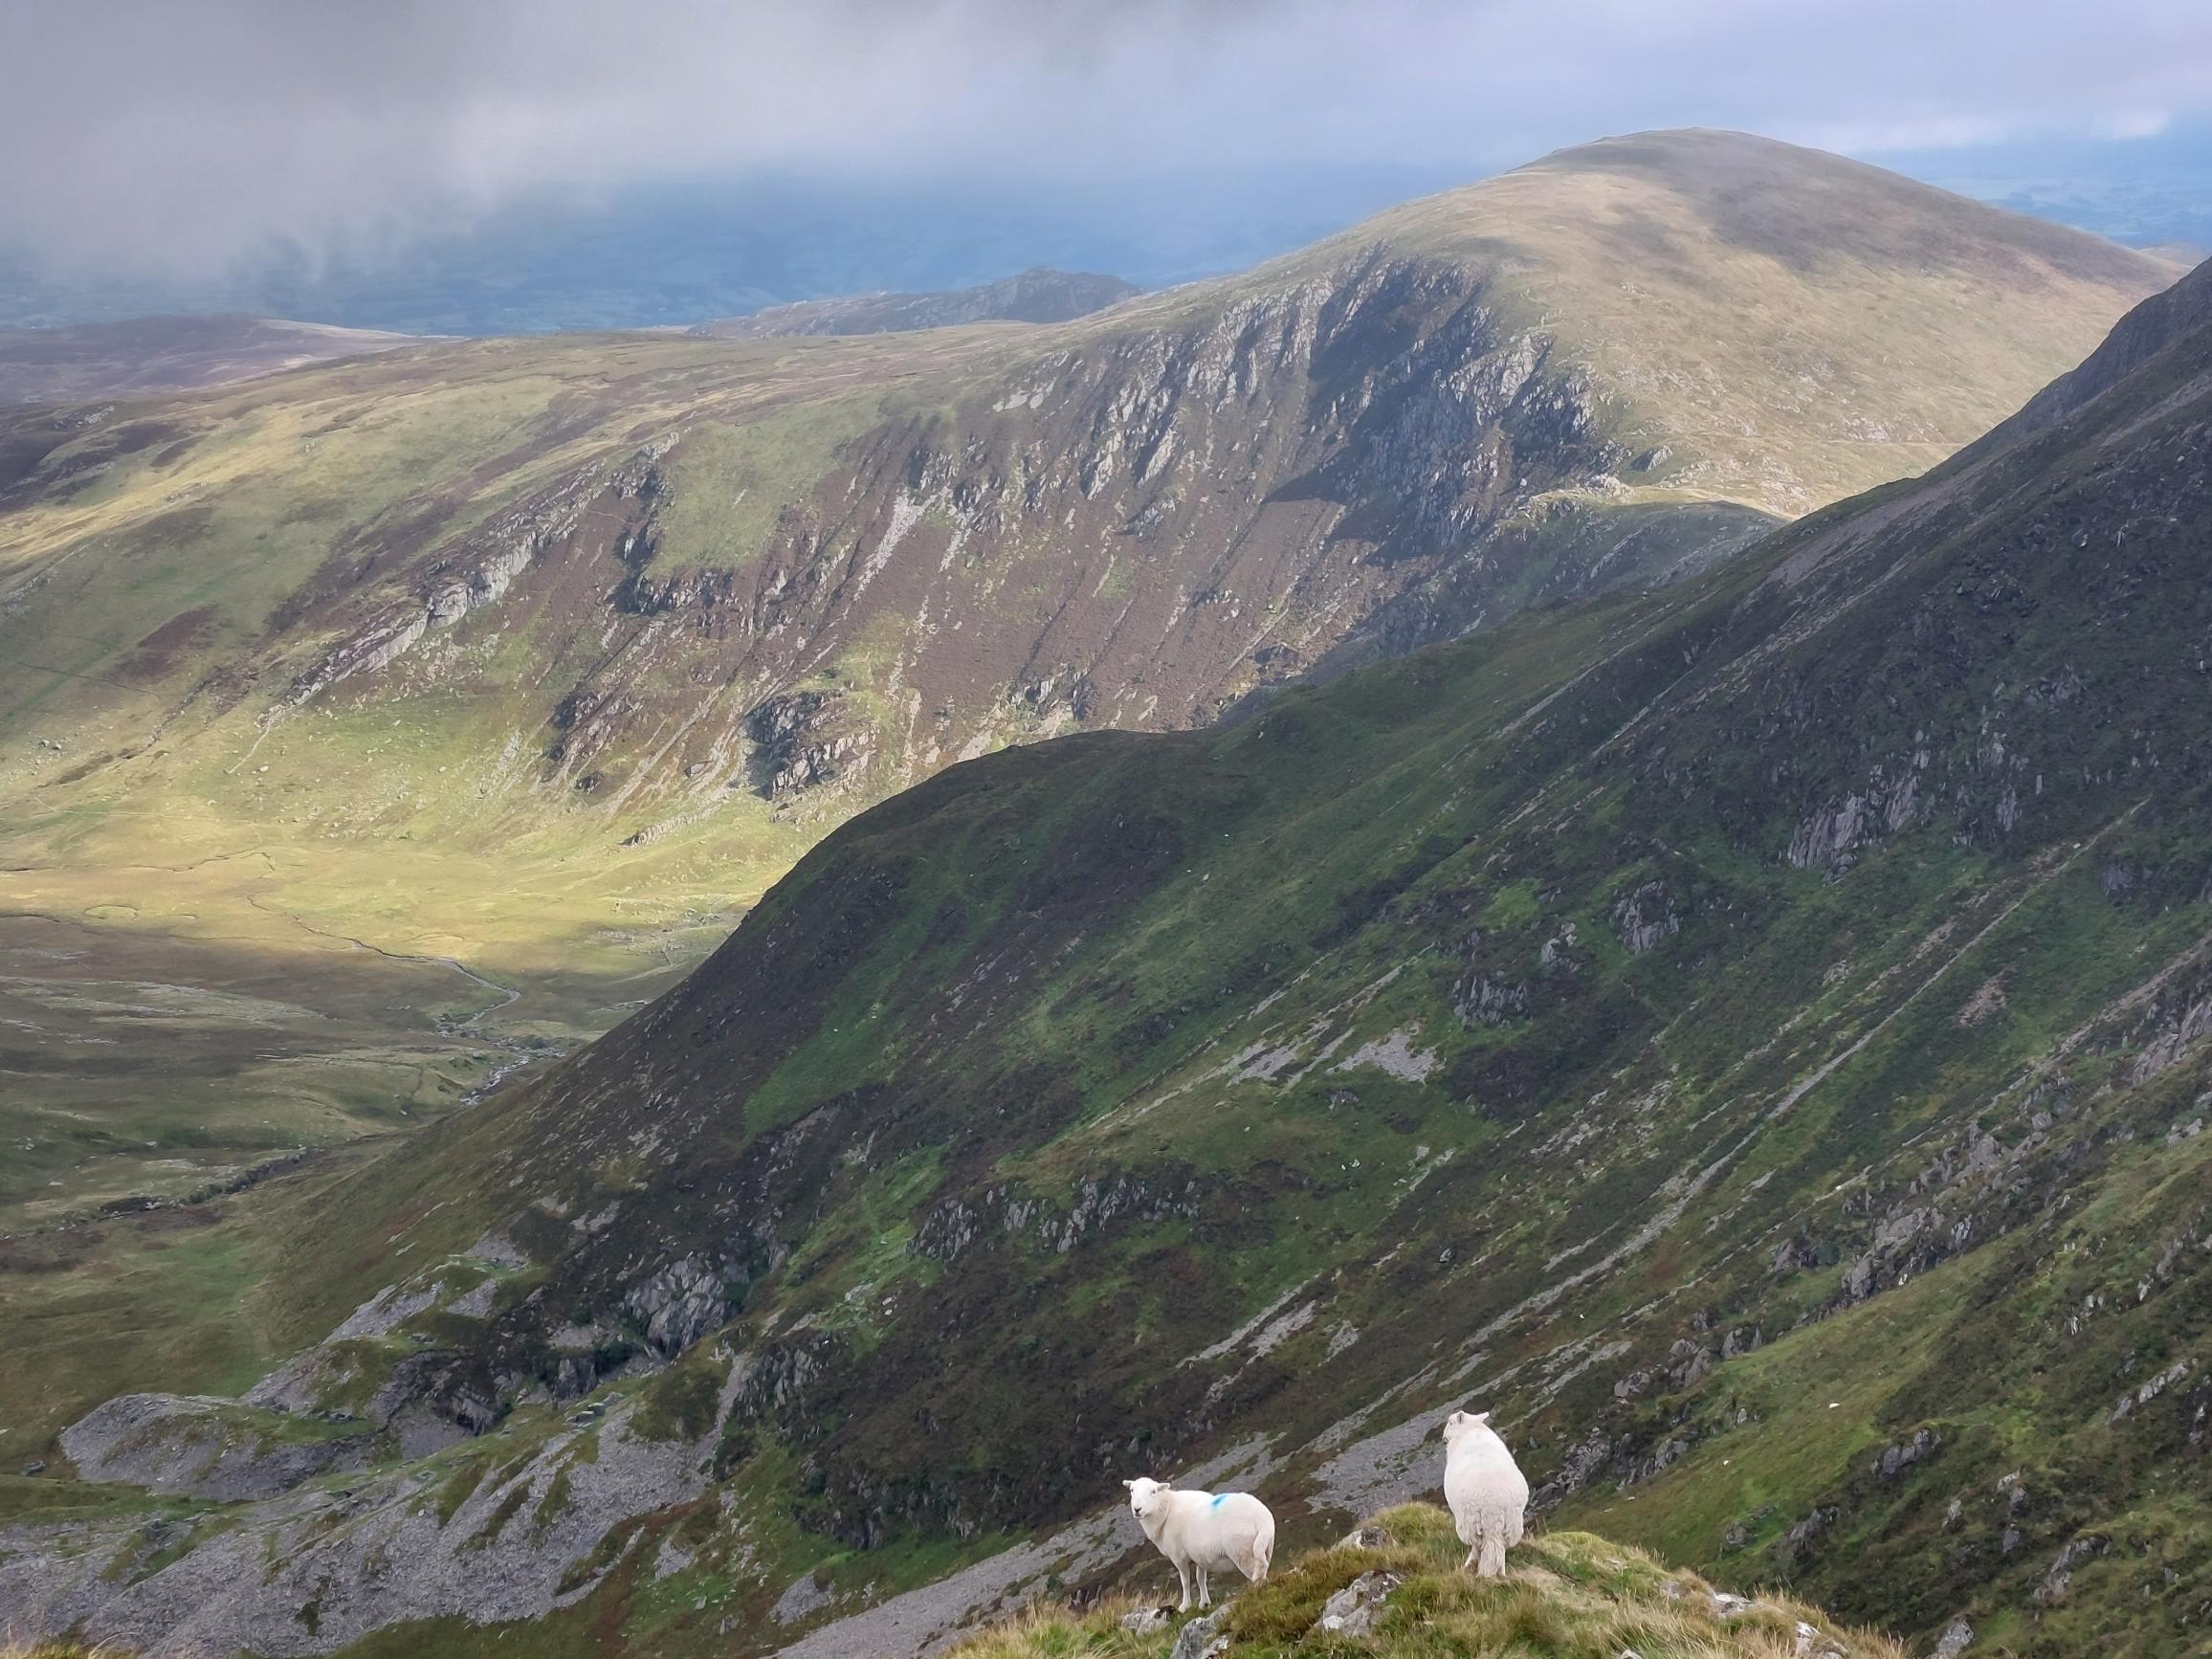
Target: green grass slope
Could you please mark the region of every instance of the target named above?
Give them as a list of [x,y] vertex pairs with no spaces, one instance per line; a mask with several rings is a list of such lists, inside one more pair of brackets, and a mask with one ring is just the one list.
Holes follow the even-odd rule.
[[[1144,1565],[1108,1526],[1120,1475],[1201,1471],[1266,1493],[1292,1551],[1437,1481],[1436,1425],[1468,1400],[1493,1409],[1550,1514],[1743,1584],[1775,1583],[1923,1642],[1965,1619],[1995,1654],[2168,1653],[2201,1643],[2212,1556],[2201,1502],[2211,1031],[2211,498],[2200,440],[2212,412],[2212,273],[2123,325],[2053,404],[1932,475],[1818,514],[1700,579],[1540,614],[1275,699],[1210,732],[1082,735],[951,767],[816,846],[695,974],[581,1053],[395,1144],[256,1236],[306,1265],[262,1294],[289,1330],[328,1329],[387,1285],[380,1309],[285,1373],[287,1409],[383,1412],[393,1434],[446,1425],[453,1445],[252,1511],[111,1590],[65,1554],[19,1554],[0,1583],[123,1642],[153,1633],[183,1584],[271,1652],[312,1599],[319,1641],[490,1649],[434,1563],[495,1552],[501,1582],[565,1586],[540,1641],[670,1652],[839,1648],[842,1616],[910,1606],[941,1623],[1045,1578],[1110,1585]],[[323,1529],[260,1577],[233,1571],[304,1512]]]

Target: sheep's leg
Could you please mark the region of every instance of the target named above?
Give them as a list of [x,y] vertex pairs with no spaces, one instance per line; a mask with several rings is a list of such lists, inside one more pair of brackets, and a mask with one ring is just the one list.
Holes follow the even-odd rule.
[[1480,1548],[1480,1538],[1471,1547],[1462,1567],[1462,1571],[1472,1571],[1475,1565],[1477,1554]]
[[1176,1564],[1179,1576],[1180,1589],[1179,1612],[1188,1612],[1192,1607],[1192,1593],[1189,1565],[1185,1562],[1179,1560]]
[[1199,1606],[1203,1609],[1210,1606],[1210,1593],[1207,1567],[1203,1563],[1198,1563],[1196,1569],[1199,1590]]

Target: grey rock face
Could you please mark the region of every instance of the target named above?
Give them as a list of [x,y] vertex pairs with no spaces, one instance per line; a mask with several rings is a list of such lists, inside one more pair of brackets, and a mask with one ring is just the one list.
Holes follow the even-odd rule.
[[1488,970],[1480,960],[1482,938],[1478,932],[1468,940],[1468,973],[1453,992],[1453,1007],[1463,1025],[1495,1026],[1526,1014],[1528,1004],[1527,985]]
[[840,694],[807,690],[774,697],[758,705],[744,721],[744,735],[751,747],[746,763],[747,774],[756,792],[772,801],[784,802],[800,793],[832,782],[849,772],[865,768],[874,749],[866,731],[847,724],[843,718],[845,697]]
[[1175,1616],[1174,1609],[1164,1606],[1143,1608],[1126,1614],[1118,1621],[1120,1628],[1141,1635],[1157,1633],[1172,1626]]
[[1862,795],[1850,794],[1835,806],[1813,813],[1796,829],[1786,852],[1787,861],[1795,868],[1839,865],[1860,841],[1869,821],[1869,804]]
[[727,1316],[723,1276],[695,1254],[688,1256],[655,1272],[630,1294],[628,1304],[644,1324],[649,1343],[663,1356],[672,1357],[690,1347]]
[[1168,1659],[1216,1659],[1229,1648],[1229,1637],[1219,1632],[1230,1609],[1227,1604],[1184,1625],[1178,1635]]
[[2073,1571],[2085,1562],[2102,1555],[2110,1547],[2110,1539],[2098,1535],[2086,1535],[2068,1541],[2062,1549],[2034,1593],[2034,1599],[2038,1604],[2050,1604],[2063,1601],[2068,1595]]
[[1792,1559],[1803,1556],[1828,1527],[1841,1517],[1842,1511],[1834,1506],[1821,1506],[1786,1530],[1782,1542],[1783,1553]]
[[1670,893],[1663,881],[1645,882],[1614,906],[1612,918],[1616,932],[1631,954],[1643,955],[1680,931],[1680,923]]
[[1314,1629],[1358,1637],[1371,1633],[1387,1601],[1404,1581],[1402,1574],[1379,1569],[1362,1574],[1327,1600]]
[[2212,1029],[2212,996],[2199,1000],[2170,1017],[2170,1021],[2146,1047],[2134,1069],[2134,1081],[2146,1080],[2174,1065],[2190,1046]]
[[918,1255],[951,1262],[987,1235],[1028,1236],[1063,1254],[1093,1235],[1122,1223],[1195,1217],[1201,1193],[1194,1182],[1162,1185],[1139,1176],[1117,1175],[1083,1181],[1077,1187],[1073,1206],[1069,1209],[1030,1197],[1012,1185],[992,1186],[970,1201],[957,1198],[939,1203],[924,1218],[910,1248]]
[[[109,1562],[156,1559],[135,1520],[0,1529],[0,1604],[23,1630],[55,1632],[81,1626],[91,1638],[152,1659],[191,1659],[246,1648],[274,1657],[327,1653],[394,1622],[450,1616],[480,1624],[536,1617],[586,1596],[627,1558],[624,1548],[594,1554],[622,1523],[704,1491],[703,1463],[719,1426],[698,1441],[653,1441],[631,1434],[628,1404],[612,1409],[596,1432],[596,1456],[586,1456],[578,1433],[558,1434],[501,1479],[487,1481],[442,1518],[426,1475],[406,1471],[369,1476],[355,1490],[337,1492],[302,1487],[269,1500],[154,1568],[108,1573]],[[317,1608],[312,1626],[299,1616],[310,1604]]]
[[365,1468],[380,1447],[374,1432],[298,1439],[284,1438],[282,1416],[210,1398],[138,1393],[110,1400],[63,1431],[60,1442],[83,1479],[138,1486],[156,1493],[234,1500],[274,1496],[322,1473]]
[[1908,1441],[1886,1448],[1869,1467],[1869,1473],[1886,1482],[1896,1480],[1910,1467],[1932,1456],[1942,1444],[1940,1437],[1925,1427],[1916,1431]]
[[789,1625],[801,1623],[817,1611],[832,1604],[835,1599],[834,1593],[819,1584],[810,1573],[793,1582],[781,1596],[771,1610],[771,1615],[781,1624]]
[[550,494],[503,514],[468,541],[419,593],[362,626],[303,671],[293,683],[288,699],[293,706],[303,706],[341,681],[383,669],[417,647],[431,631],[452,627],[474,609],[498,603],[516,580],[547,549],[574,531],[591,498],[607,488],[630,497],[650,476],[660,452],[651,447],[611,471],[595,463],[579,471]]

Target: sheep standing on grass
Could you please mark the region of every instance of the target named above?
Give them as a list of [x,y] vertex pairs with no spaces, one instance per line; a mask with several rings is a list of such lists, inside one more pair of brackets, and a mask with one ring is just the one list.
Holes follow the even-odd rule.
[[1131,1509],[1149,1541],[1176,1566],[1181,1583],[1180,1612],[1192,1607],[1192,1578],[1195,1573],[1199,1607],[1210,1606],[1208,1572],[1234,1568],[1254,1583],[1266,1579],[1274,1543],[1275,1522],[1266,1504],[1250,1494],[1176,1491],[1158,1481],[1143,1477],[1125,1481]]
[[1445,1493],[1459,1540],[1471,1547],[1465,1565],[1480,1577],[1503,1576],[1507,1551],[1522,1537],[1530,1487],[1504,1443],[1488,1426],[1489,1413],[1454,1411],[1443,1427],[1446,1449]]

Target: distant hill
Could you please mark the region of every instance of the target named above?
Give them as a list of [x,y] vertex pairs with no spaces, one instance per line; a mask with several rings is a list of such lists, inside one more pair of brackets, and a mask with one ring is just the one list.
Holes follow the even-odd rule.
[[218,387],[288,368],[418,343],[416,337],[245,316],[178,316],[46,329],[0,330],[0,404],[58,404],[115,397],[139,397]]
[[2195,268],[2208,258],[2212,258],[2212,250],[2187,243],[2168,242],[2142,247],[2138,251],[2148,256],[2161,261],[2184,272]]
[[942,327],[984,321],[1061,322],[1098,311],[1142,292],[1138,286],[1112,276],[1064,272],[1039,267],[990,283],[954,291],[913,294],[881,293],[778,305],[746,316],[703,322],[685,331],[694,336],[729,339],[800,335],[852,335]]

